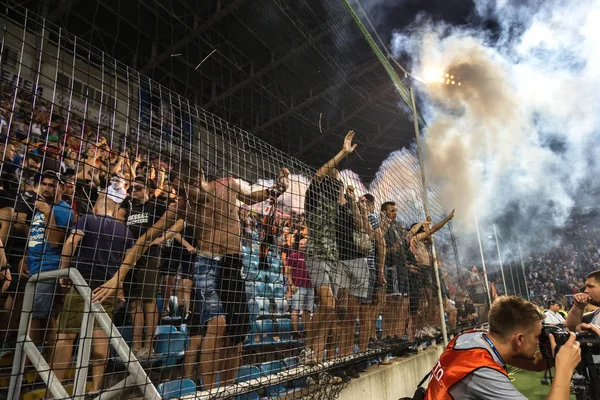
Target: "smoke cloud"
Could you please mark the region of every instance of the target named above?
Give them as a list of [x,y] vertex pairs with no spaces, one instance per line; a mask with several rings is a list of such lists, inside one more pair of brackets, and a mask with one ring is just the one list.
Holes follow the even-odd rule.
[[581,189],[596,190],[598,186],[594,179],[600,171],[595,161],[599,152],[597,142],[600,137],[600,28],[597,22],[600,15],[600,1],[568,2],[553,0],[541,2],[497,2],[478,0],[475,7],[481,17],[499,21],[498,36],[491,38],[483,32],[433,23],[420,15],[406,32],[394,34],[393,49],[396,56],[409,54],[414,62],[413,73],[422,82],[418,86],[421,110],[430,125],[424,133],[426,170],[431,180],[440,183],[445,206],[457,209],[457,229],[466,234],[474,230],[473,213],[477,212],[481,220],[496,221],[511,214],[530,245],[549,242],[548,231],[565,225]]

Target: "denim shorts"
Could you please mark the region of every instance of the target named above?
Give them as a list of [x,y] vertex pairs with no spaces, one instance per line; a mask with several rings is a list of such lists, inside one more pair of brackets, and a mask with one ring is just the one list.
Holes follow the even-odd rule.
[[221,275],[220,257],[211,258],[198,255],[194,267],[193,285],[194,298],[193,307],[194,317],[194,321],[200,325],[200,331],[203,331],[207,322],[216,317],[225,315],[225,310],[219,295],[219,286]]
[[314,290],[312,287],[308,288],[304,287],[296,287],[296,291],[292,297],[292,309],[296,311],[308,311],[312,312],[315,303],[314,298]]
[[54,305],[56,296],[58,293],[56,281],[45,281],[36,283],[32,312],[32,318],[39,319],[46,319],[52,316],[56,317],[58,314]]

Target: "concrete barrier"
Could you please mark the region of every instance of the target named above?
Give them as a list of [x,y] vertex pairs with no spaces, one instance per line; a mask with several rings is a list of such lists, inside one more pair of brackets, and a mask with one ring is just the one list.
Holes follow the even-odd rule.
[[339,398],[341,400],[366,400],[370,399],[385,400],[397,400],[403,397],[412,397],[417,385],[421,380],[431,369],[441,354],[444,348],[443,344],[433,348],[431,347],[421,353],[407,357],[396,358],[391,365],[383,366],[373,366],[369,368],[367,372],[361,374],[359,379],[352,380],[348,387],[341,392]]

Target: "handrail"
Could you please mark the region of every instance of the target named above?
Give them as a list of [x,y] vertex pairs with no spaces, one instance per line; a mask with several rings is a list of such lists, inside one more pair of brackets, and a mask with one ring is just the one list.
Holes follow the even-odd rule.
[[[149,378],[133,354],[102,306],[98,303],[91,303],[91,289],[78,270],[73,268],[69,268],[39,273],[30,277],[25,290],[17,343],[15,350],[9,390],[8,399],[19,399],[25,365],[25,357],[29,358],[51,393],[55,399],[71,399],[79,400],[84,398],[91,348],[91,334],[95,320],[107,335],[110,343],[115,349],[119,357],[123,360],[130,360],[126,364],[129,376],[112,388],[124,388],[128,386],[137,386],[144,395],[145,400],[160,400],[161,397]],[[73,287],[79,292],[85,303],[85,310],[91,310],[83,319],[80,334],[80,343],[77,358],[73,397],[70,397],[28,335],[30,328],[33,302],[36,283],[43,281],[55,280],[68,277],[73,283]],[[111,397],[109,393],[105,393],[99,397],[104,399]]]

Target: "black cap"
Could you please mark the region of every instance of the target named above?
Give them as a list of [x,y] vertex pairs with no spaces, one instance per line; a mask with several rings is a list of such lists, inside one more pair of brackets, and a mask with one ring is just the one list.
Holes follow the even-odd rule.
[[41,173],[41,178],[49,178],[57,180],[59,183],[64,184],[66,181],[65,177],[59,172],[52,170],[46,170]]

